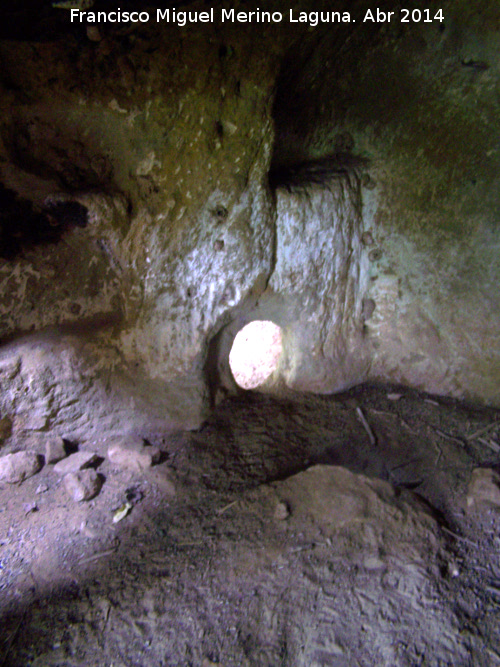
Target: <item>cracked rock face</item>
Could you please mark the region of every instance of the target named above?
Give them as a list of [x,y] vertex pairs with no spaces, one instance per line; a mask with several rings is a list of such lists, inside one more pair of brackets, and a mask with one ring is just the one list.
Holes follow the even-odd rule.
[[444,3],[445,24],[364,26],[350,36],[348,25],[308,32],[303,26],[195,26],[184,32],[175,26],[102,27],[99,40],[89,39],[83,26],[64,32],[59,14],[50,38],[0,42],[0,202],[0,419],[9,418],[9,439],[29,438],[46,429],[68,438],[107,432],[115,434],[200,425],[219,389],[235,390],[227,359],[235,334],[254,319],[270,319],[283,329],[283,355],[269,387],[283,385],[307,391],[334,392],[366,380],[392,380],[440,393],[498,403],[500,304],[494,287],[498,282],[498,101],[494,92],[498,77],[498,37],[488,14]]

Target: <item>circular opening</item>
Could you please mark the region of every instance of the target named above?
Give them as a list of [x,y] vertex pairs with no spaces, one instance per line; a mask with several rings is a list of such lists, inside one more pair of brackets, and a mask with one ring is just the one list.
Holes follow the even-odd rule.
[[250,389],[260,386],[273,372],[277,368],[282,349],[281,336],[281,327],[269,321],[253,321],[240,330],[236,336],[229,357],[229,364],[235,380],[239,386],[245,389]]

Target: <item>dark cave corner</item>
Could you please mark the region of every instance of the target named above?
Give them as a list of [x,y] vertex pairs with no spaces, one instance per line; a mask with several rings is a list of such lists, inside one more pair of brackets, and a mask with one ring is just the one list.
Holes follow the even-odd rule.
[[88,213],[86,207],[75,201],[48,201],[40,211],[35,211],[32,203],[25,199],[18,197],[15,192],[0,184],[0,258],[12,261],[24,251],[40,246],[58,243],[66,232],[75,227],[83,228],[87,226],[88,220]]
[[[370,164],[369,158],[356,152],[355,139],[350,132],[342,128],[342,122],[330,121],[335,112],[334,106],[341,92],[330,72],[326,72],[322,87],[317,84],[317,62],[322,50],[330,54],[323,57],[334,58],[328,51],[334,41],[336,50],[342,51],[351,38],[350,33],[333,38],[329,32],[320,31],[291,46],[285,55],[276,82],[272,113],[275,137],[269,175],[269,184],[272,192],[281,187],[289,192],[306,193],[309,186],[317,185],[327,187],[334,181],[343,180],[350,188],[358,189],[362,179],[366,179]],[[316,138],[318,126],[328,126],[328,139],[318,143]],[[337,123],[338,129],[333,128]]]

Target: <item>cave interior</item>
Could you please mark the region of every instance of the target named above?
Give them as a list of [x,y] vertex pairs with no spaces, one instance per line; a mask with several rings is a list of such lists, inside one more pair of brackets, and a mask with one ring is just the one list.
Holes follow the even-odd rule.
[[153,667],[500,666],[500,101],[500,9],[494,0],[408,2],[352,0],[333,9],[324,1],[299,0],[292,9],[280,0],[265,4],[271,21],[252,0],[233,3],[242,20],[220,20],[231,6],[218,0],[163,2],[178,20],[157,20],[158,7],[145,0],[122,0],[120,12],[142,12],[140,21],[92,20],[93,12],[116,12],[115,0],[76,3],[87,19],[71,21],[71,9],[46,0],[10,0],[0,11],[0,667],[148,666]]

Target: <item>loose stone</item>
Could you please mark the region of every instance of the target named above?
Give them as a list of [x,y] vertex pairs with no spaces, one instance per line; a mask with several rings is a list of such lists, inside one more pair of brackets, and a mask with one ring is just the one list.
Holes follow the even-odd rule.
[[45,455],[45,462],[48,464],[56,463],[66,457],[66,452],[63,438],[57,436],[52,438],[46,442]]
[[285,502],[278,502],[275,507],[274,518],[277,520],[286,520],[290,514],[289,505]]
[[88,469],[69,473],[64,477],[64,484],[67,491],[74,501],[78,502],[90,500],[98,494],[102,485],[102,478],[92,469]]
[[33,452],[15,452],[0,458],[0,480],[9,483],[19,483],[32,476],[38,472],[43,466],[43,457]]
[[79,451],[58,462],[54,467],[54,471],[61,475],[64,475],[71,472],[76,472],[84,469],[95,463],[98,459],[97,453],[86,451]]
[[472,509],[482,505],[490,508],[500,509],[500,476],[494,470],[487,468],[476,468],[472,473],[467,495],[467,506]]
[[119,467],[132,469],[138,471],[144,470],[152,467],[154,464],[159,462],[161,451],[157,448],[152,446],[136,445],[120,442],[116,442],[108,447],[108,457],[111,462]]

